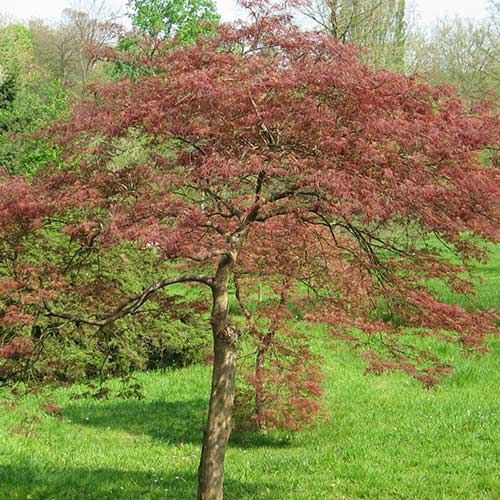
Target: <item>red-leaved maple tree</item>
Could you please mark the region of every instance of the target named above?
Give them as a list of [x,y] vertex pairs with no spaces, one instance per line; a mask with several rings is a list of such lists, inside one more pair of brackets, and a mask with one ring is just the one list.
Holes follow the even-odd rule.
[[[459,292],[468,293],[472,286],[463,276],[469,260],[483,257],[480,240],[498,241],[500,175],[490,153],[499,146],[499,118],[485,103],[467,107],[449,87],[432,88],[416,79],[368,67],[358,61],[355,48],[343,45],[324,33],[303,33],[280,14],[268,15],[257,9],[248,24],[220,27],[216,35],[199,39],[195,46],[158,46],[145,57],[135,56],[133,64],[144,69],[140,78],[96,85],[86,100],[76,107],[69,122],[52,131],[65,149],[66,169],[49,166],[31,178],[0,176],[0,322],[18,336],[0,348],[4,357],[29,356],[35,347],[28,330],[33,323],[61,319],[81,325],[103,327],[126,315],[140,313],[144,304],[174,284],[189,283],[206,287],[212,298],[213,363],[212,386],[198,479],[198,499],[222,500],[225,450],[231,430],[238,342],[243,316],[256,343],[257,357],[247,380],[255,389],[254,412],[256,425],[279,424],[300,408],[303,418],[317,410],[313,397],[320,394],[316,375],[308,372],[307,360],[313,357],[301,344],[306,332],[290,332],[288,325],[297,313],[311,322],[327,323],[336,334],[359,344],[362,336],[384,338],[385,351],[365,351],[372,372],[400,367],[429,385],[449,367],[398,341],[405,331],[459,343],[466,349],[481,348],[486,335],[495,329],[495,314],[439,302],[431,284],[437,278]],[[153,264],[157,278],[134,292],[122,289],[119,277],[101,266],[125,266],[118,249],[129,241]],[[237,322],[227,312],[231,294],[242,311]],[[279,388],[289,381],[287,403],[279,403]],[[458,258],[451,262],[442,251],[444,243]],[[126,269],[142,280],[143,268]],[[99,255],[100,272],[90,256]]]

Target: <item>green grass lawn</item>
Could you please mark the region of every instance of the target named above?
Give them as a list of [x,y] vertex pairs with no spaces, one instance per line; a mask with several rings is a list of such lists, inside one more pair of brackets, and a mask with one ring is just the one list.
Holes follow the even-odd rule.
[[[476,285],[476,296],[470,298],[464,301],[464,297],[457,294],[445,287],[441,282],[433,282],[433,288],[440,294],[441,300],[451,303],[458,303],[467,307],[470,301],[473,305],[478,305],[483,309],[500,308],[500,246],[489,245],[489,258],[487,263],[474,266],[472,270],[472,278]],[[450,257],[450,254],[445,251],[443,253]]]
[[[491,341],[492,354],[486,356],[464,358],[451,346],[442,349],[457,370],[433,390],[427,390],[403,373],[390,373],[376,377],[363,374],[363,362],[354,356],[347,346],[331,342],[318,334],[313,346],[324,356],[326,417],[313,428],[297,433],[233,434],[226,460],[226,498],[237,500],[261,499],[304,500],[343,499],[500,499],[500,341]],[[204,365],[174,371],[142,373],[137,376],[144,389],[145,400],[110,400],[70,399],[80,388],[59,389],[51,394],[31,395],[21,399],[12,408],[8,391],[0,395],[0,446],[0,500],[80,500],[191,499],[195,497],[197,469],[209,389],[210,368]],[[500,304],[499,268],[500,258],[497,254],[488,267],[480,270],[485,279],[480,287],[478,301],[486,307]],[[50,398],[63,408],[63,416],[49,414],[41,408]]]
[[[446,499],[494,499],[500,496],[500,424],[499,371],[500,343],[493,343],[493,354],[476,359],[457,359],[457,370],[436,389],[426,390],[404,374],[388,374],[377,377],[363,375],[363,365],[343,346],[325,351],[325,406],[330,416],[313,428],[299,433],[234,434],[227,456],[226,479],[226,499],[334,499],[367,498]],[[209,367],[198,366],[180,370],[138,374],[146,395],[146,400],[71,400],[70,395],[77,388],[58,390],[52,397],[63,409],[63,418],[47,414],[39,407],[48,397],[43,395],[25,397],[14,410],[5,404],[0,407],[0,499],[191,499],[195,497],[196,473],[209,387]]]

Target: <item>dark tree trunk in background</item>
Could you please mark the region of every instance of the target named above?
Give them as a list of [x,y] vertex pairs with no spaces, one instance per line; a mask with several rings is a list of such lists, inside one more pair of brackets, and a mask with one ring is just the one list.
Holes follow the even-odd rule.
[[264,368],[265,354],[266,349],[259,346],[256,358],[255,369],[255,423],[258,430],[265,428],[264,406],[263,381],[264,376],[263,372]]

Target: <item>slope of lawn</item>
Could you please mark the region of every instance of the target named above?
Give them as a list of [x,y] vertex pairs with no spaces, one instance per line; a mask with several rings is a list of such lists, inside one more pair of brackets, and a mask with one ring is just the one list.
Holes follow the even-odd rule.
[[[332,343],[318,333],[314,346],[324,355],[326,417],[313,428],[297,433],[233,434],[226,464],[226,498],[235,500],[258,499],[306,500],[341,499],[500,499],[500,341],[491,340],[492,354],[480,357],[462,357],[454,347],[443,347],[443,354],[455,363],[456,371],[435,389],[427,390],[401,372],[376,377],[363,375],[363,364],[345,345]],[[141,373],[137,375],[146,396],[144,400],[109,399],[105,400],[71,399],[70,395],[82,389],[77,387],[58,390],[49,394],[32,395],[14,402],[7,391],[0,393],[0,460],[0,500],[161,499],[184,500],[195,498],[196,473],[208,396],[210,368],[203,365],[173,371]],[[478,299],[486,308],[500,304],[500,257],[498,253],[481,272],[484,278]],[[49,398],[62,407],[62,416],[52,412],[44,406]]]

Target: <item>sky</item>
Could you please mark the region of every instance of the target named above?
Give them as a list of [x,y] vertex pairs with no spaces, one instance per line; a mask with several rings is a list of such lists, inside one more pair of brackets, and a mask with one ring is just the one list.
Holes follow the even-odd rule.
[[[447,15],[465,17],[478,18],[485,15],[487,0],[414,0],[418,17],[422,24],[430,24],[439,17]],[[50,19],[58,19],[62,10],[70,4],[72,0],[0,0],[0,13],[5,14],[19,20],[24,20],[36,17]],[[236,4],[235,0],[215,0],[224,20],[231,20],[238,17]],[[108,3],[125,12],[126,0],[108,0]]]
[[485,16],[487,11],[487,0],[415,0],[417,14],[421,17],[421,21],[426,24],[429,24],[438,18],[446,15],[463,17],[476,18]]

